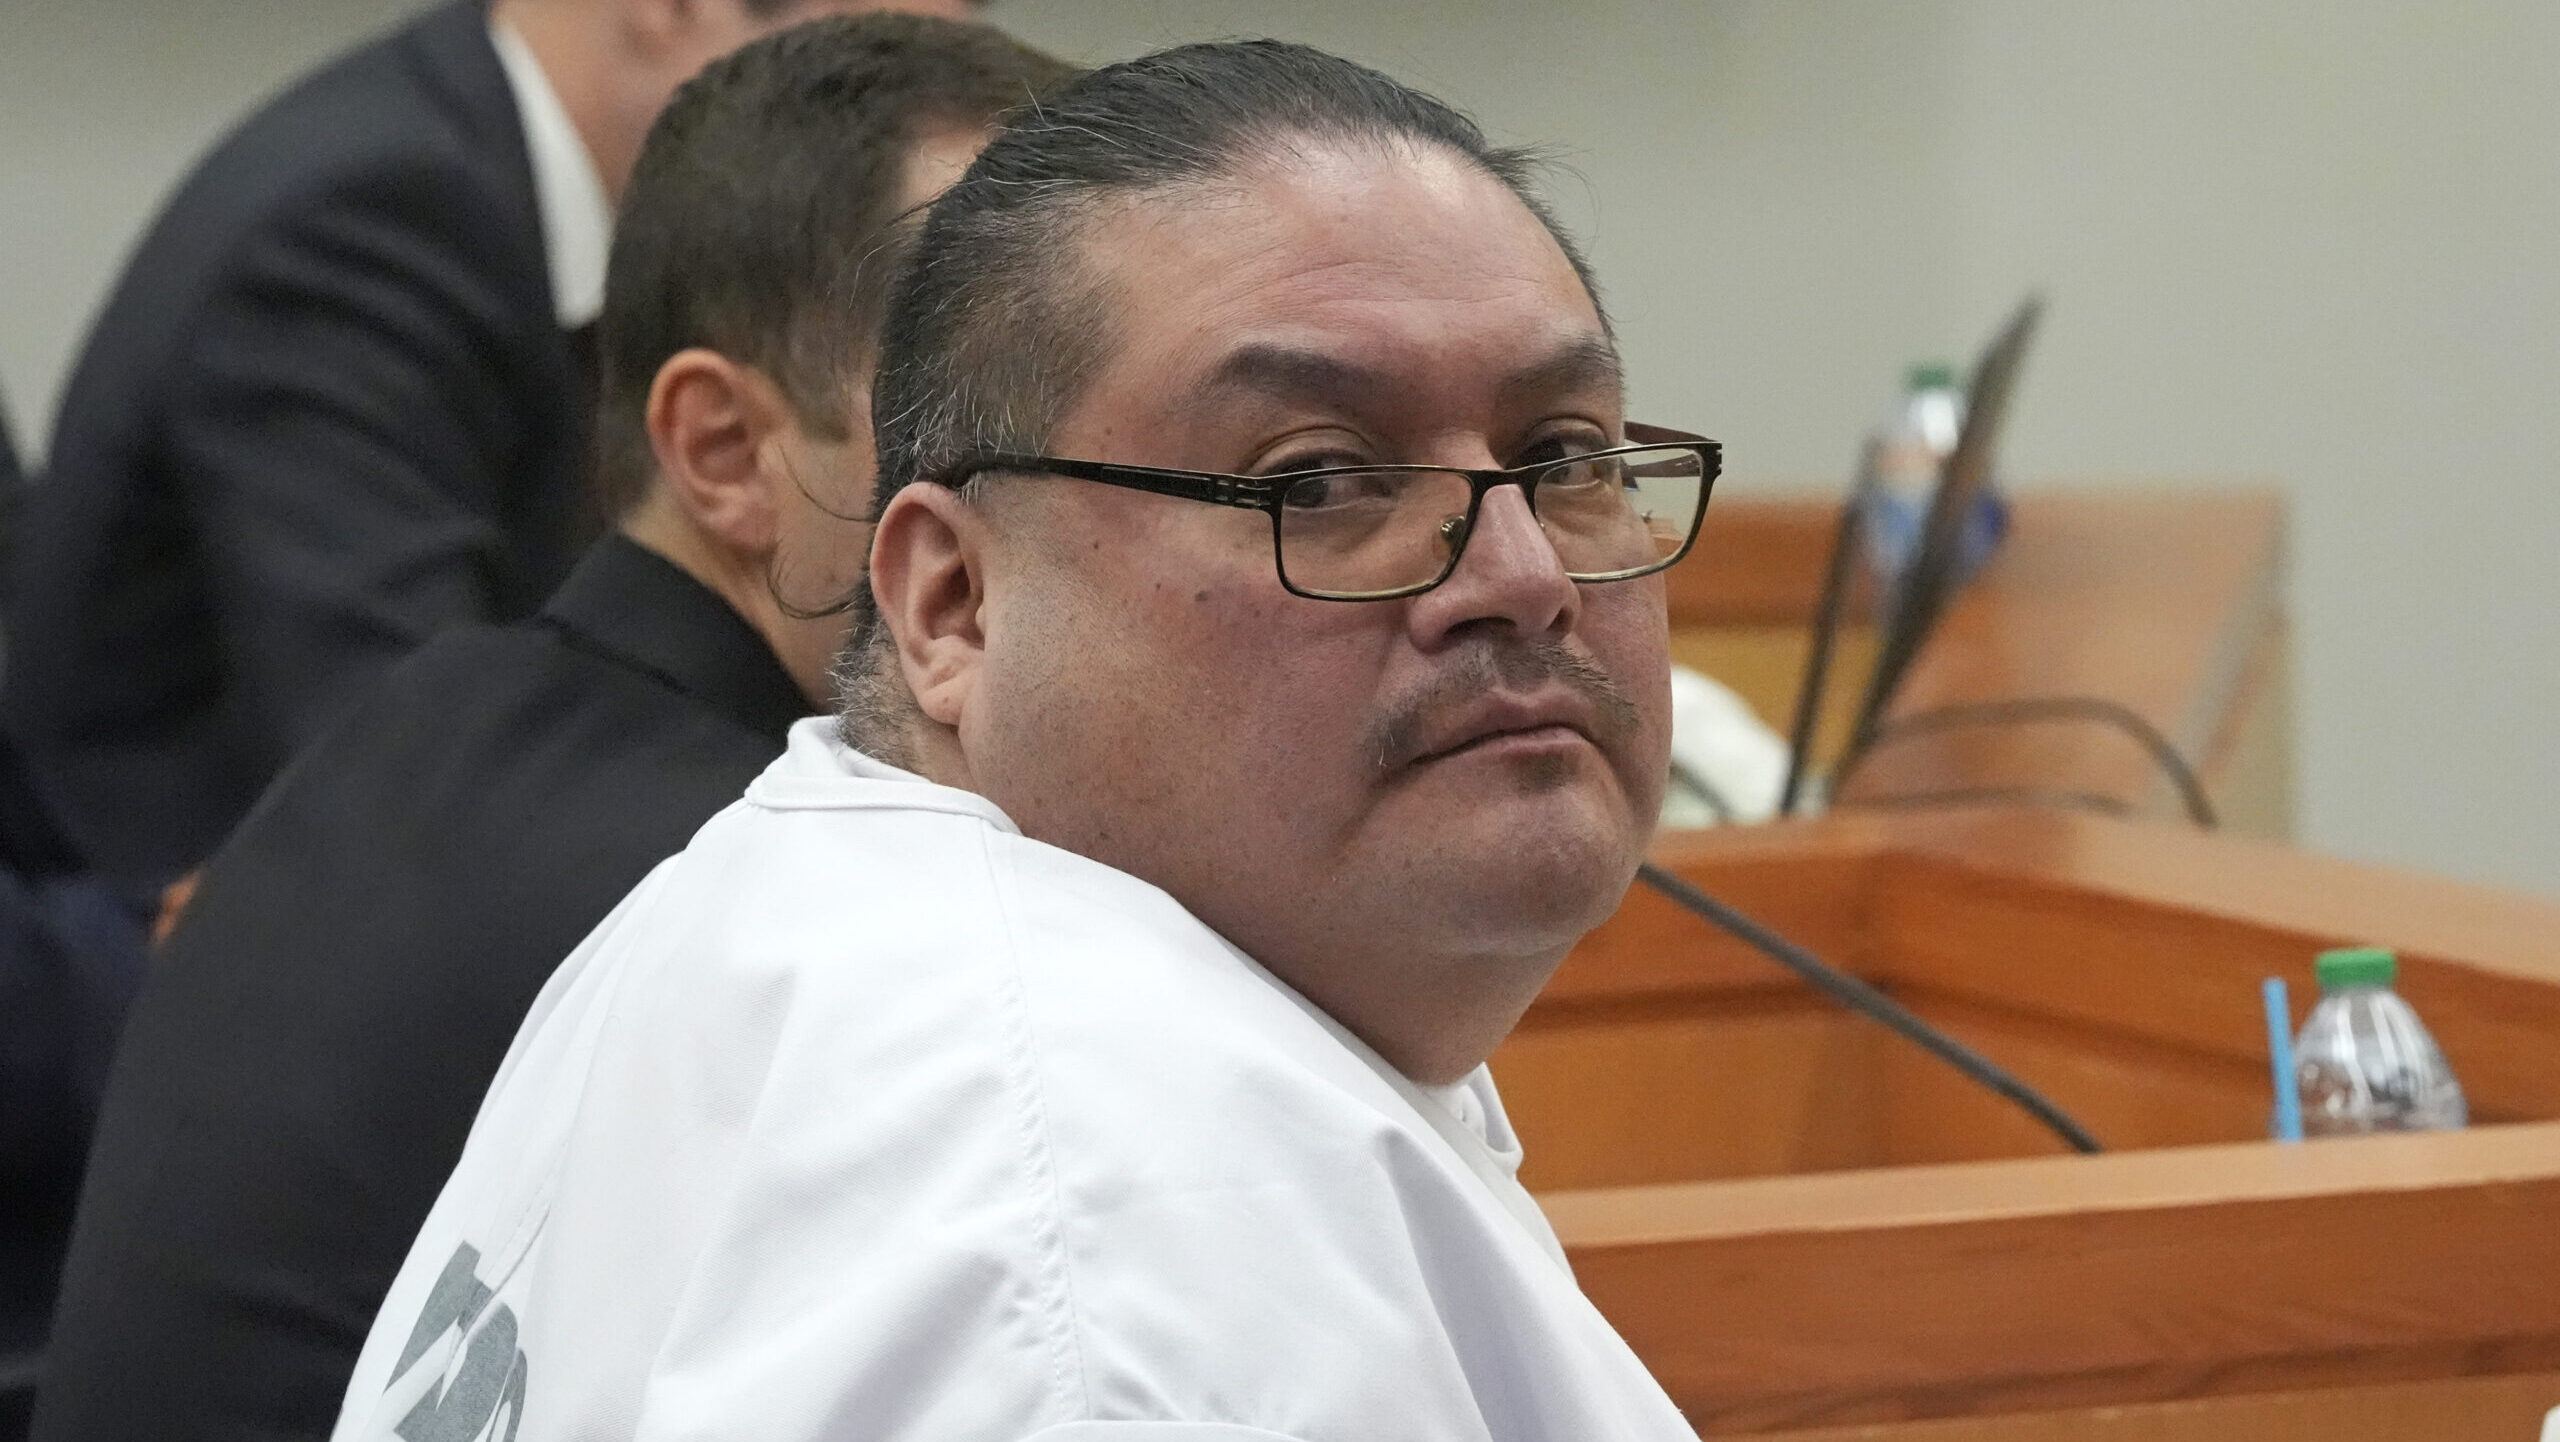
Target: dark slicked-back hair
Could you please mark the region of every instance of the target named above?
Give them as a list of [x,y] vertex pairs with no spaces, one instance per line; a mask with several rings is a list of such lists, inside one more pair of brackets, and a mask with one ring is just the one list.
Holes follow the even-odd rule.
[[[874,511],[906,485],[941,480],[965,455],[987,451],[1039,452],[1106,353],[1113,335],[1109,305],[1078,260],[1083,229],[1100,213],[1123,200],[1230,182],[1257,161],[1306,142],[1425,148],[1456,154],[1506,185],[1546,225],[1598,303],[1587,265],[1531,188],[1532,154],[1493,145],[1474,122],[1451,107],[1368,68],[1302,45],[1257,40],[1188,45],[1096,70],[1016,114],[958,183],[936,202],[892,289],[880,333],[880,365],[873,394],[880,475]],[[876,610],[866,592],[853,598],[855,633],[841,671],[849,689],[865,670],[859,651],[875,628]]]
[[983,25],[890,13],[819,19],[763,38],[712,64],[678,91],[647,134],[617,222],[600,325],[599,470],[607,514],[621,514],[645,495],[655,468],[644,426],[647,397],[659,367],[680,350],[702,346],[759,369],[777,381],[813,435],[846,439],[851,391],[868,356],[896,255],[898,193],[907,156],[915,145],[943,132],[981,130],[1076,71]]

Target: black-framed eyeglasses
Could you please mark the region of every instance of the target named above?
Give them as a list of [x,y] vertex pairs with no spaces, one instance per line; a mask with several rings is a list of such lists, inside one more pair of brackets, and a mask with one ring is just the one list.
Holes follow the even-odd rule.
[[1278,577],[1289,592],[1317,600],[1392,600],[1429,591],[1454,572],[1487,493],[1496,486],[1518,484],[1570,579],[1590,584],[1651,575],[1677,562],[1693,545],[1721,460],[1721,443],[1678,431],[1628,423],[1629,444],[1513,468],[1485,470],[1407,465],[1337,467],[1257,477],[1004,453],[974,455],[942,474],[942,483],[956,487],[976,475],[997,471],[1057,475],[1213,504],[1265,511],[1272,519]]

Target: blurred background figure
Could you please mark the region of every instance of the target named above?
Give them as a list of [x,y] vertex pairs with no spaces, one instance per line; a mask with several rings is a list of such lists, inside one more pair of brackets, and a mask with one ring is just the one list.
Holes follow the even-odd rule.
[[203,862],[280,767],[410,648],[448,627],[529,616],[603,527],[589,463],[595,399],[591,328],[601,306],[614,211],[647,128],[674,88],[707,61],[780,26],[821,13],[890,10],[970,14],[965,0],[469,0],[437,7],[297,82],[220,142],[171,197],[106,303],[66,388],[41,479],[26,489],[0,476],[6,653],[0,668],[0,1437],[23,1425],[23,1372],[44,1329],[89,1132],[159,892]]
[[[22,1432],[62,1243],[72,1212],[82,1160],[123,1014],[142,970],[142,911],[114,887],[83,873],[42,813],[15,753],[0,741],[0,1439]],[[4,414],[0,414],[0,587],[5,587],[12,519],[22,483],[19,460]]]
[[76,855],[123,885],[158,889],[204,860],[280,766],[390,662],[440,629],[531,614],[600,526],[586,483],[593,400],[591,343],[616,201],[648,125],[674,87],[708,60],[773,27],[817,13],[887,8],[966,14],[964,0],[465,0],[437,8],[297,83],[234,131],[181,186],[133,257],[73,371],[23,523],[0,717]]
[[323,1436],[366,1326],[446,1173],[527,1004],[551,970],[627,891],[779,754],[789,724],[821,707],[842,618],[830,609],[857,577],[870,529],[852,520],[872,485],[867,373],[896,221],[964,169],[996,115],[1069,72],[982,25],[903,15],[812,21],[741,49],[680,90],[643,150],[615,239],[601,320],[600,463],[616,521],[532,622],[452,631],[402,660],[284,774],[208,866],[137,1002],[91,1158],[42,1385],[39,1438]]

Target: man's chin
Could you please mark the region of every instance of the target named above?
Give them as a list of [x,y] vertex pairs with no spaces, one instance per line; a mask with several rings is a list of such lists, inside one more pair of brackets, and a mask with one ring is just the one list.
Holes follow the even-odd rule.
[[1576,784],[1504,789],[1406,819],[1428,831],[1416,839],[1448,889],[1467,898],[1462,907],[1472,924],[1549,935],[1567,944],[1611,914],[1623,896],[1648,835],[1613,784],[1584,778]]

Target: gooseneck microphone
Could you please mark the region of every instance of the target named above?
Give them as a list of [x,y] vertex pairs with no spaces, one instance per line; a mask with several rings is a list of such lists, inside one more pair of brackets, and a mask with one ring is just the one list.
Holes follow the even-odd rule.
[[1926,1022],[1880,989],[1827,963],[1678,876],[1648,861],[1639,866],[1638,879],[1675,903],[1763,953],[1850,1010],[1875,1021],[1936,1056],[1973,1081],[2016,1104],[2080,1153],[2098,1153],[2104,1148],[2084,1127],[2032,1087],[1979,1053]]
[[1852,583],[1851,570],[1860,553],[1856,533],[1881,484],[1881,441],[1871,438],[1864,448],[1850,496],[1839,514],[1811,627],[1810,643],[1790,722],[1789,761],[1778,808],[1780,816],[1795,816],[1812,764],[1812,748],[1828,683],[1833,652],[1844,621]]

